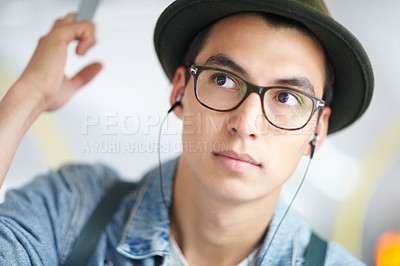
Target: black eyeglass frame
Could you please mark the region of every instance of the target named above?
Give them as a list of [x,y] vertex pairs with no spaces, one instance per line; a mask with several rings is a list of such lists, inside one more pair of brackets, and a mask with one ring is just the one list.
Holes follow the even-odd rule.
[[[305,127],[309,122],[313,116],[318,110],[322,110],[325,105],[325,101],[314,96],[301,90],[289,87],[283,86],[270,86],[264,87],[258,86],[249,82],[243,78],[232,72],[227,70],[213,67],[202,66],[198,66],[194,64],[187,68],[189,72],[194,78],[194,90],[197,101],[202,105],[207,108],[211,110],[222,112],[228,112],[233,110],[239,107],[247,98],[251,93],[257,93],[260,97],[261,104],[262,106],[263,114],[267,121],[272,125],[277,128],[288,131],[293,131],[301,129]],[[313,109],[309,117],[305,123],[301,127],[293,128],[286,128],[276,125],[269,120],[266,114],[264,104],[264,96],[267,91],[271,89],[276,89],[281,88],[287,90],[291,90],[298,93],[302,94],[308,97],[312,100],[313,104]],[[246,85],[247,89],[245,94],[240,102],[233,107],[226,110],[222,109],[217,109],[209,106],[203,103],[199,98],[197,92],[197,84],[198,78],[202,71],[209,70],[221,71],[222,73],[226,73],[235,77],[243,81]]]

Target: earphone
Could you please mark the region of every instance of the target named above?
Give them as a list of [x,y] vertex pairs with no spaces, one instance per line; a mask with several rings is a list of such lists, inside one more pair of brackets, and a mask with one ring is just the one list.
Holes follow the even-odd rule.
[[178,105],[181,105],[181,101],[184,95],[183,93],[179,93],[177,96],[175,103],[174,103],[168,111],[167,114],[174,110]]
[[[179,93],[177,96],[176,100],[169,110],[168,109],[167,113],[164,118],[161,122],[159,130],[158,139],[158,143],[160,146],[161,140],[161,133],[164,123],[167,118],[169,113],[173,111],[176,107],[182,104],[181,101],[184,95],[183,93]],[[162,172],[161,160],[160,147],[158,147],[157,151],[159,167],[160,185],[161,196],[163,201],[163,203],[166,209],[169,210],[170,206],[168,205],[166,201],[163,187],[164,187],[163,183]]]
[[310,158],[312,159],[314,155],[315,149],[316,144],[319,139],[319,135],[316,133],[315,133],[313,138],[311,142],[310,143],[311,147]]
[[183,93],[180,93],[177,95],[176,102],[179,102],[180,103],[184,95]]
[[[311,148],[310,157],[303,176],[299,184],[297,189],[294,194],[292,198],[283,215],[279,221],[278,225],[277,225],[275,230],[272,234],[271,240],[270,241],[265,251],[263,252],[261,260],[258,260],[259,262],[263,260],[267,254],[276,235],[282,223],[291,207],[299,192],[304,182],[306,175],[307,175],[310,164],[314,155],[316,144],[319,138],[319,134],[315,133],[313,138],[310,142]],[[261,265],[258,262],[257,266]]]

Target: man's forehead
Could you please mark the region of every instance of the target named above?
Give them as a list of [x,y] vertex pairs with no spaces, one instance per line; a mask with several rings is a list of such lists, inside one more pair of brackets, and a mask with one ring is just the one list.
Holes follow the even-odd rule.
[[[270,32],[279,32],[282,34],[294,32],[306,38],[312,39],[315,44],[320,47],[321,50],[325,50],[322,44],[319,40],[307,27],[300,23],[287,18],[281,17],[273,14],[257,12],[242,12],[238,13],[232,14],[221,19],[208,26],[209,28],[209,32],[208,37],[215,31],[225,34],[232,34],[232,31],[227,33],[226,29],[229,28],[230,30],[235,29],[240,34],[241,30],[245,25],[247,26],[246,30],[248,31],[251,26],[255,27],[260,25],[266,27],[264,28]],[[259,23],[254,23],[255,20]]]

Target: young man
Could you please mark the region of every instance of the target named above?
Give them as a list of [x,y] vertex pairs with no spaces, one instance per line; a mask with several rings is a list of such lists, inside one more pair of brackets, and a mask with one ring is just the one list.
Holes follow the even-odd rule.
[[[287,208],[279,199],[281,187],[290,178],[302,156],[312,156],[321,146],[326,136],[351,124],[365,111],[371,98],[373,85],[372,70],[363,49],[350,33],[331,19],[322,1],[278,1],[268,0],[209,1],[181,0],[173,3],[160,17],[155,30],[155,47],[163,68],[172,82],[171,104],[176,115],[183,120],[182,155],[147,174],[142,183],[125,196],[104,231],[89,261],[90,265],[112,263],[116,265],[305,265],[312,231],[304,220],[294,212],[286,213]],[[56,172],[40,177],[24,188],[10,193],[0,208],[0,263],[6,265],[44,264],[49,265],[65,263],[79,234],[103,196],[119,177],[106,166],[68,165]],[[74,23],[72,14],[57,21],[48,35],[42,38],[27,68],[0,103],[0,126],[1,158],[0,175],[4,177],[21,138],[31,123],[42,111],[58,109],[82,86],[93,78],[102,68],[96,63],[86,68],[70,80],[63,76],[67,43],[79,38],[77,54],[84,54],[94,43],[94,27],[89,21]],[[359,261],[334,243],[329,243],[326,252],[314,252],[322,256],[326,265],[362,265]]]

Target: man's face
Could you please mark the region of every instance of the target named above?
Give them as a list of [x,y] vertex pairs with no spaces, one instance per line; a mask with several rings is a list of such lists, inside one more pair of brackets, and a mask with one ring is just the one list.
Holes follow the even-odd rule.
[[[183,131],[182,138],[183,152],[180,163],[185,178],[199,189],[216,198],[239,202],[255,200],[279,193],[281,187],[293,173],[303,154],[307,153],[310,141],[315,131],[317,117],[316,113],[304,129],[293,131],[286,131],[274,127],[264,118],[259,95],[253,93],[235,110],[227,112],[219,112],[208,109],[200,104],[195,98],[193,77],[191,78],[184,91],[183,106]],[[305,80],[313,85],[315,97],[322,98],[325,73],[325,64],[323,52],[319,44],[305,34],[293,29],[271,28],[262,18],[246,15],[236,15],[222,20],[213,26],[205,44],[195,61],[195,65],[221,68],[234,72],[248,81],[259,86],[288,85],[280,83],[284,80]],[[302,86],[291,86],[297,89],[303,90]],[[323,117],[327,120],[329,115]]]

